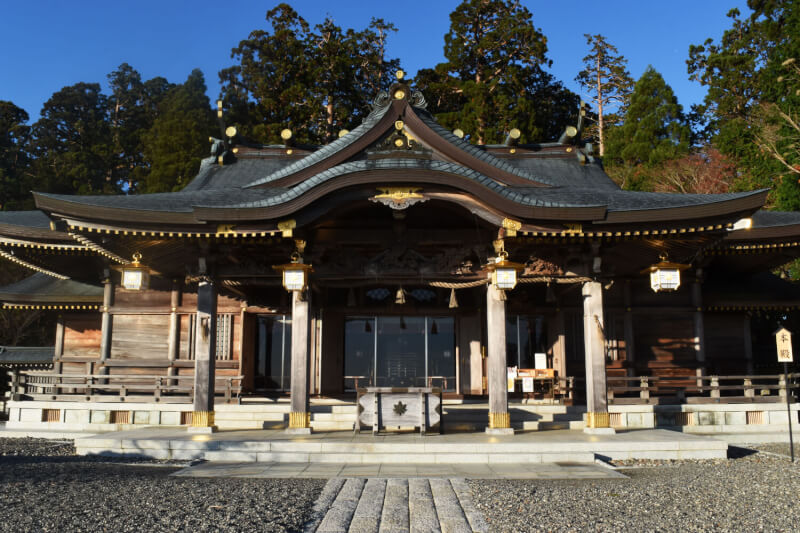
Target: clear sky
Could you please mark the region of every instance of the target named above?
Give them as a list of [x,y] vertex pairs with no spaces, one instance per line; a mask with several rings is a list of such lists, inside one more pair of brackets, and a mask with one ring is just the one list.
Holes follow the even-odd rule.
[[[58,89],[79,82],[100,82],[107,91],[106,76],[124,61],[132,65],[147,79],[162,75],[172,82],[183,82],[194,67],[202,69],[213,101],[219,93],[218,71],[232,64],[230,49],[255,29],[265,29],[264,13],[278,3],[274,1],[226,0],[221,1],[139,0],[132,2],[101,0],[10,0],[4,3],[0,17],[0,100],[10,100],[27,111],[35,122],[43,103]],[[651,63],[672,86],[685,109],[701,101],[706,91],[698,83],[687,81],[686,64],[689,44],[699,44],[709,37],[717,39],[731,23],[725,14],[734,6],[747,13],[746,0],[672,0],[668,2],[643,0],[565,1],[523,0],[548,41],[551,72],[576,92],[581,92],[574,80],[587,49],[583,33],[602,34],[629,60],[629,70],[637,79]],[[340,26],[364,29],[372,16],[394,22],[399,31],[389,39],[388,57],[400,57],[403,68],[412,76],[419,68],[430,67],[443,60],[443,37],[449,27],[449,15],[460,2],[456,0],[432,0],[416,2],[377,2],[297,0],[289,3],[312,25],[321,22],[329,13]]]

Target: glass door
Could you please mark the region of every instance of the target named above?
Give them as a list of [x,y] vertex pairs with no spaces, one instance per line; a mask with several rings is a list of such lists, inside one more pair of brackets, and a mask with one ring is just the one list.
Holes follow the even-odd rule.
[[256,351],[254,375],[255,390],[271,390],[284,391],[290,389],[291,317],[287,315],[259,315],[257,318]]
[[361,316],[345,318],[344,378],[346,390],[369,386],[394,387],[439,387],[447,391],[456,391],[455,328],[454,317],[392,316]]

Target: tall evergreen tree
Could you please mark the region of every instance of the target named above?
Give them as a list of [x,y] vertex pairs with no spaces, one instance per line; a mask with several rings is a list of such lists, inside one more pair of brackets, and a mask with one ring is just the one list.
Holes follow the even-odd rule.
[[607,149],[604,160],[608,167],[620,166],[637,167],[645,171],[638,173],[638,179],[626,184],[629,188],[642,189],[651,188],[646,170],[657,166],[665,161],[678,158],[688,153],[690,144],[691,130],[681,107],[671,88],[651,65],[636,83],[623,124],[609,130]]
[[27,145],[30,134],[30,128],[26,123],[29,117],[25,110],[8,101],[0,101],[0,210],[14,210],[30,207],[30,195],[28,191],[26,173],[30,164],[30,158]]
[[33,170],[35,178],[32,184],[34,190],[63,193],[95,194],[119,190],[113,179],[114,149],[109,120],[107,97],[101,93],[99,83],[79,83],[64,88],[57,92],[44,104],[40,118],[33,126],[33,149],[36,159]]
[[114,162],[112,180],[127,190],[136,190],[138,182],[144,180],[150,171],[144,159],[143,137],[152,126],[158,114],[158,107],[172,85],[166,79],[159,77],[143,82],[140,73],[124,62],[114,71],[107,76],[111,92],[109,99],[109,112],[110,128],[114,144]]
[[199,169],[201,159],[208,154],[208,138],[214,132],[214,122],[209,100],[206,94],[206,86],[202,72],[196,69],[190,74],[185,83],[174,87],[169,90],[158,108],[158,114],[151,127],[142,137],[145,164],[150,169],[137,192],[155,193],[179,190],[186,185]]
[[[608,126],[612,126],[621,119],[634,86],[634,82],[626,68],[627,61],[622,55],[618,55],[618,49],[608,42],[604,36],[599,34],[595,35],[584,34],[591,52],[583,58],[584,68],[576,77],[576,81],[592,95],[591,99],[595,105],[597,116],[597,135],[599,151],[599,155],[603,156],[605,152],[605,133]],[[617,115],[610,112],[614,110],[618,111]]]
[[378,89],[386,89],[391,83],[391,73],[399,68],[399,60],[384,58],[387,35],[395,30],[394,26],[379,19],[373,19],[368,28],[360,31],[338,27],[330,17],[313,28],[288,4],[280,4],[265,14],[271,31],[255,30],[231,52],[238,64],[220,72],[224,105],[229,109],[228,120],[238,125],[243,135],[261,142],[275,142],[283,128],[290,127],[299,142],[331,142],[340,129],[350,129],[358,125],[368,111],[368,102]]
[[559,120],[556,124],[551,117],[574,116],[579,99],[542,69],[548,65],[546,39],[539,29],[534,26],[531,13],[517,0],[465,0],[450,14],[451,26],[445,37],[444,54],[448,62],[418,72],[417,86],[423,89],[437,118],[445,127],[463,129],[479,144],[501,142],[507,131],[515,127],[521,130],[526,139],[552,138],[560,134],[566,124]]

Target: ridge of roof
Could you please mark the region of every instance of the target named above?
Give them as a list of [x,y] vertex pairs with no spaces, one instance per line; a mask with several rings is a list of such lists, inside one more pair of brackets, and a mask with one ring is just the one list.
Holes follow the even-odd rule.
[[435,119],[427,110],[414,107],[414,112],[425,125],[441,137],[461,150],[476,158],[510,174],[538,183],[549,185],[557,185],[551,180],[528,172],[510,164],[505,160],[497,157],[478,146],[472,144],[457,136],[439,124]]
[[303,158],[288,165],[262,178],[253,181],[245,185],[246,188],[254,187],[275,181],[288,176],[322,161],[357,141],[382,119],[387,112],[391,109],[392,105],[387,105],[380,107],[376,107],[364,120],[359,126],[345,135],[335,140]]

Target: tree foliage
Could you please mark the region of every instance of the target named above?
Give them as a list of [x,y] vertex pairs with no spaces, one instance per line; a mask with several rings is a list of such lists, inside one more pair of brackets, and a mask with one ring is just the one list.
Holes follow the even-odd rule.
[[800,209],[800,187],[796,177],[776,155],[791,145],[792,125],[785,120],[796,112],[800,99],[796,85],[790,85],[784,62],[792,58],[800,58],[800,42],[796,37],[800,32],[800,4],[789,0],[748,0],[748,6],[753,12],[744,18],[738,10],[730,10],[731,26],[718,42],[708,38],[703,44],[690,47],[688,65],[690,77],[709,88],[704,103],[695,110],[705,138],[723,153],[733,159],[741,172],[734,188],[741,189],[772,187],[771,204],[782,209]]
[[649,66],[636,84],[630,98],[630,103],[623,123],[609,131],[607,148],[604,161],[608,167],[624,166],[637,170],[630,175],[636,179],[628,180],[626,186],[632,189],[643,190],[652,188],[653,175],[651,171],[666,161],[680,158],[689,152],[691,131],[682,109],[670,87],[656,70]]
[[30,157],[27,144],[30,136],[30,127],[25,124],[29,118],[25,111],[9,101],[0,101],[0,210],[15,210],[29,207],[30,202],[29,193],[25,185],[27,181],[26,173],[30,163]]
[[151,127],[142,135],[143,157],[149,170],[142,183],[141,191],[150,193],[176,191],[184,187],[198,172],[201,159],[208,155],[208,137],[213,132],[214,122],[202,72],[196,69],[189,76],[185,83],[169,89],[157,108],[157,114]]
[[592,95],[591,99],[595,106],[597,117],[597,125],[596,129],[600,157],[605,154],[605,133],[608,126],[612,126],[619,122],[624,114],[633,88],[634,82],[626,67],[627,61],[622,55],[617,55],[618,51],[616,47],[609,43],[603,35],[584,34],[591,52],[583,58],[584,68],[576,77],[576,81]]
[[224,106],[230,110],[229,120],[237,124],[243,136],[265,143],[276,142],[281,130],[289,127],[300,142],[326,143],[334,140],[339,130],[356,127],[368,111],[368,97],[389,86],[392,79],[391,73],[399,68],[399,60],[385,58],[387,36],[396,30],[393,24],[374,18],[365,30],[343,29],[329,17],[313,28],[288,4],[280,4],[265,14],[271,30],[255,30],[231,52],[238,64],[220,71]]
[[558,136],[566,124],[574,120],[579,99],[543,69],[548,66],[546,38],[533,23],[531,12],[517,0],[465,0],[450,14],[451,26],[445,37],[444,54],[447,61],[431,69],[420,70],[415,81],[431,103],[430,109],[444,127],[463,129],[477,144],[500,143],[511,128],[519,128],[527,140],[551,139]]

